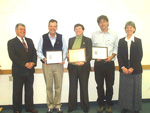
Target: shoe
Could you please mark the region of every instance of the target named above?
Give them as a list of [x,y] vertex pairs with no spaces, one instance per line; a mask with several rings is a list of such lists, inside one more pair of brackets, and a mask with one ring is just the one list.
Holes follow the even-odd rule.
[[30,110],[26,110],[26,112],[37,113],[38,113],[38,111],[34,109],[28,109]]
[[67,112],[70,113],[74,110],[69,108]]
[[88,113],[88,111],[84,111],[84,113]]
[[63,113],[62,109],[60,108],[56,108],[56,112],[59,113]]
[[97,110],[97,113],[103,113],[104,109],[104,106],[100,106]]
[[125,109],[122,109],[121,112],[121,113],[125,113],[130,110]]
[[13,113],[22,113],[20,111],[16,111]]
[[0,112],[1,112],[3,108],[1,106],[0,108]]
[[138,111],[134,111],[134,113],[141,113]]
[[47,113],[52,113],[53,111],[53,109],[48,108]]
[[112,109],[111,106],[107,106],[106,109],[106,113],[112,113]]

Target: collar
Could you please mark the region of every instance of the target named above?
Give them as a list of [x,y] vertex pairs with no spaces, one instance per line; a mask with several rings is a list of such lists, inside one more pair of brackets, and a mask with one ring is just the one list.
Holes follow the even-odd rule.
[[125,41],[129,41],[130,40],[134,42],[134,35],[132,35],[130,39],[127,39],[127,35],[125,38]]
[[[111,31],[108,27],[108,31],[106,33],[110,33]],[[99,31],[100,33],[104,33],[101,29]]]
[[82,39],[83,35],[78,36],[76,35],[77,40],[78,39]]
[[48,32],[48,36],[51,40],[55,40],[56,38],[56,33],[55,35],[54,39],[53,37],[52,39],[49,33]]
[[[21,37],[17,36],[17,37],[22,43],[22,38]],[[25,39],[25,37],[23,37],[24,41]]]

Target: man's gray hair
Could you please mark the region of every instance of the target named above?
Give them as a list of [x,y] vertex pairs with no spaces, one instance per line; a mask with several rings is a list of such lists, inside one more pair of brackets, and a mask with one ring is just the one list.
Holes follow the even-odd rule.
[[21,26],[26,27],[24,24],[20,23],[18,23],[15,27],[15,29],[18,29],[18,26]]

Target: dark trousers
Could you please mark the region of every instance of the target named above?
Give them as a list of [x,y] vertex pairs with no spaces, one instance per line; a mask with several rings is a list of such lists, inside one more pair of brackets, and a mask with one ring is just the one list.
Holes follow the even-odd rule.
[[34,109],[33,108],[33,86],[34,76],[32,75],[24,77],[16,76],[18,77],[14,76],[13,79],[13,108],[14,112],[17,111],[22,111],[22,94],[23,84],[25,87],[24,86],[25,92],[25,106],[26,110]]
[[[114,74],[115,68],[114,63],[113,61],[109,62],[99,61],[95,61],[94,68],[95,74],[95,78],[97,85],[97,89],[98,97],[97,101],[100,106],[104,106],[105,104],[104,100],[106,100],[106,104],[111,106],[112,105],[113,105],[112,101],[113,91],[114,78]],[[105,95],[104,88],[104,81],[105,79],[106,87],[106,93]]]
[[78,85],[78,81],[79,79],[80,89],[80,94],[81,106],[84,111],[88,111],[89,109],[89,105],[88,90],[88,86],[89,72],[90,72],[86,67],[85,65],[81,66],[71,65],[69,69],[69,80],[70,84],[69,87],[69,101],[68,103],[69,109],[76,109],[77,107],[77,93]]

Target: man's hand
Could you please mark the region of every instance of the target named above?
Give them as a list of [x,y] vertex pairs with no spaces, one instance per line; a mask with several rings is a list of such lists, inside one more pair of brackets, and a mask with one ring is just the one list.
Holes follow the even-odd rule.
[[113,56],[110,56],[105,59],[106,62],[110,62],[113,58]]
[[34,67],[35,63],[33,62],[29,62],[25,64],[25,67],[29,69],[32,69]]
[[105,59],[106,62],[110,62],[116,55],[114,52],[113,54]]
[[64,59],[62,63],[59,64],[63,65],[65,64],[65,63]]
[[44,60],[44,64],[47,65],[47,59],[46,58],[42,59]]
[[80,66],[84,65],[84,62],[77,62],[74,64],[78,64],[76,65]]
[[103,59],[98,59],[95,61],[101,61]]

